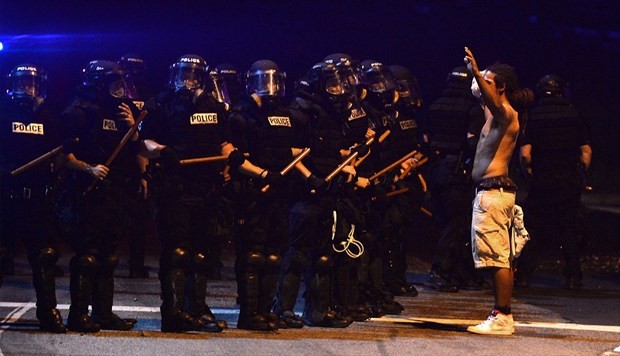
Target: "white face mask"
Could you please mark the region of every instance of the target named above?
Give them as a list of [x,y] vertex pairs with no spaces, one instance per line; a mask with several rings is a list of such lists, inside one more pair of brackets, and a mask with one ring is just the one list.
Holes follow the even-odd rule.
[[[473,78],[471,86],[471,89],[472,95],[478,99],[480,99],[482,95],[479,87],[477,82],[475,78]],[[484,70],[480,72],[483,77],[485,73],[485,72]]]

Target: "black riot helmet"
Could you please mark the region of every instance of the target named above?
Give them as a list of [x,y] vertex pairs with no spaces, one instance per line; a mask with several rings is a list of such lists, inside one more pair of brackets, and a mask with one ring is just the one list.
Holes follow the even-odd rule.
[[215,98],[220,102],[224,103],[229,107],[240,98],[242,87],[242,82],[235,66],[228,63],[220,64],[213,68],[209,71],[210,81],[210,88]]
[[47,72],[42,67],[32,64],[21,64],[14,67],[8,75],[8,87],[6,92],[10,98],[28,106],[41,104],[46,97]]
[[246,92],[251,95],[256,94],[262,98],[266,98],[271,99],[284,97],[286,93],[285,86],[286,73],[281,71],[276,63],[270,60],[263,59],[265,60],[259,60],[253,63],[247,73],[246,78]]
[[139,99],[140,96],[137,89],[139,85],[146,82],[146,69],[144,59],[139,54],[129,53],[122,56],[118,62],[124,72],[127,89],[127,97],[134,99]]
[[107,60],[93,60],[82,70],[83,74],[83,85],[89,87],[95,88],[104,98],[109,95],[111,97],[119,99],[127,97],[127,87],[124,78],[124,73],[120,65],[115,62]]
[[193,54],[187,54],[180,57],[175,63],[170,66],[169,86],[176,91],[184,90],[189,91],[194,95],[202,91],[205,87],[208,80],[208,69],[207,62],[200,56]]
[[335,53],[329,55],[324,58],[324,63],[330,63],[335,65],[339,68],[341,75],[345,77],[349,83],[350,86],[355,89],[357,96],[362,99],[366,94],[365,89],[360,80],[360,75],[358,71],[358,62],[349,55],[342,53]]
[[422,105],[422,99],[418,80],[406,67],[399,65],[392,65],[388,67],[393,74],[397,84],[397,89],[399,96],[398,103],[402,106],[414,109],[420,109]]
[[217,74],[223,81],[226,85],[231,101],[236,102],[239,98],[243,92],[244,83],[240,74],[235,66],[229,63],[224,63],[216,66],[215,70]]
[[465,66],[458,66],[453,69],[449,72],[446,80],[448,88],[460,89],[469,90],[471,89],[472,81],[473,76]]
[[379,108],[386,108],[392,106],[398,98],[396,82],[389,68],[376,60],[365,60],[359,66],[361,78],[362,81],[368,90],[368,100],[375,106]]
[[549,74],[540,78],[536,86],[536,94],[540,97],[548,97],[552,96],[557,97],[568,97],[568,89],[569,85],[565,80],[558,75],[553,74]]
[[337,109],[342,110],[349,109],[354,99],[354,90],[341,70],[337,65],[325,62],[319,62],[313,66],[307,74],[305,79],[312,93],[321,97],[334,106]]

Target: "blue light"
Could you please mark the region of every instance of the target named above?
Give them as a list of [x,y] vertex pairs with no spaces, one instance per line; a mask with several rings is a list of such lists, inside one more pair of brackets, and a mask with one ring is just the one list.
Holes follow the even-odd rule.
[[3,49],[3,44],[4,43],[0,42],[0,51],[4,50]]

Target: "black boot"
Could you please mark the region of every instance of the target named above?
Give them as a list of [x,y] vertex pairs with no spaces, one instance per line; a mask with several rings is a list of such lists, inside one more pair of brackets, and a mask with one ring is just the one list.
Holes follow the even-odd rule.
[[185,310],[193,317],[199,320],[202,324],[201,331],[212,332],[218,332],[228,328],[227,322],[224,320],[218,320],[212,312],[206,302],[207,278],[206,274],[200,273],[194,273],[187,279],[186,284],[186,306]]
[[296,315],[293,311],[296,303],[301,282],[301,275],[307,267],[307,259],[303,253],[291,249],[285,256],[282,270],[279,276],[279,282],[276,287],[276,299],[273,309],[276,314],[287,324],[287,328],[302,328],[304,325],[303,318]]
[[132,319],[123,319],[112,312],[114,289],[114,281],[113,274],[117,260],[114,255],[110,255],[102,261],[102,265],[93,283],[92,312],[92,318],[96,323],[100,324],[102,329],[111,330],[131,330],[135,325],[138,320]]
[[240,306],[240,310],[237,325],[237,329],[243,329],[261,331],[272,331],[277,330],[277,324],[274,322],[269,320],[263,315],[259,314],[258,309],[259,295],[259,280],[258,273],[252,272],[238,272],[237,275],[238,297],[238,302]]
[[172,268],[167,271],[161,271],[160,274],[162,304],[160,308],[161,312],[161,332],[177,332],[198,331],[203,326],[199,321],[183,310],[184,305],[185,281],[185,273],[179,268]]
[[275,324],[277,328],[288,329],[288,324],[283,320],[281,320],[277,314],[272,312],[272,308],[274,307],[276,291],[279,275],[280,265],[280,257],[274,253],[267,256],[267,262],[263,271],[259,276],[258,312],[259,314],[264,316],[269,322]]
[[55,282],[55,264],[58,258],[57,252],[52,247],[40,250],[36,256],[29,255],[30,263],[32,267],[32,273],[33,283],[37,298],[37,305],[36,316],[40,323],[39,330],[57,333],[66,333],[67,329],[64,324],[60,313],[56,308],[57,304]]
[[311,326],[339,328],[343,328],[349,326],[353,320],[344,317],[331,308],[331,279],[329,274],[315,274],[311,279],[308,285],[306,293],[306,300],[304,312],[304,320],[306,325]]
[[[99,332],[101,328],[99,324],[93,321],[88,314],[88,308],[91,301],[91,297],[93,282],[93,274],[92,267],[96,263],[94,257],[90,256],[83,256],[77,260],[75,256],[71,262],[70,285],[71,304],[67,324],[68,330],[77,332],[92,333]],[[79,260],[83,260],[80,264]]]

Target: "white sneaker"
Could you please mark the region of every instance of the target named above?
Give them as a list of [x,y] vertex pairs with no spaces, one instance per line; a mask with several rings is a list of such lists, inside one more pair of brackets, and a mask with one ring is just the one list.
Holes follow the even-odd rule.
[[473,326],[469,326],[467,329],[468,332],[485,335],[512,335],[514,332],[514,322],[512,314],[507,315],[500,312],[494,309],[489,317],[483,322],[477,325]]

